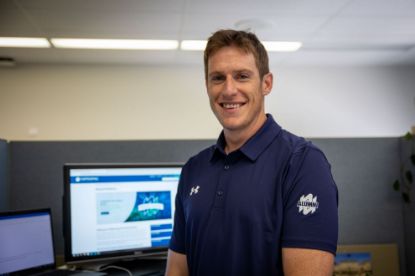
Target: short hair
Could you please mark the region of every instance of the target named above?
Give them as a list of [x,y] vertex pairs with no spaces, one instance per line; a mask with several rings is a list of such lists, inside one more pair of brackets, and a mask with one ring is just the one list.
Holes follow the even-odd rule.
[[236,47],[240,49],[246,53],[252,53],[255,59],[255,61],[261,80],[269,71],[269,61],[267,52],[262,44],[254,33],[244,31],[240,31],[229,29],[222,29],[224,30],[219,30],[212,34],[208,40],[207,45],[204,52],[204,60],[205,78],[207,81],[208,69],[208,62],[209,58],[222,48],[232,46]]

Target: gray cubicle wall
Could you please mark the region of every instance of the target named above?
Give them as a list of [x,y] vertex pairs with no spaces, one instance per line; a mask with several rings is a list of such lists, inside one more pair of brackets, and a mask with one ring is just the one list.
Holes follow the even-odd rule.
[[332,166],[332,172],[337,184],[339,192],[339,244],[398,243],[401,275],[406,275],[406,266],[403,207],[401,196],[392,189],[392,184],[399,172],[400,138],[351,138],[349,139],[312,139],[312,141],[324,151]]
[[10,142],[11,166],[11,197],[10,204],[13,209],[39,208],[48,207],[52,208],[54,223],[55,240],[57,244],[57,254],[63,254],[62,219],[63,172],[63,163],[108,163],[112,162],[129,163],[152,162],[184,162],[201,148],[210,145],[213,141],[199,141],[114,141],[108,142],[102,141],[68,142]]
[[[406,276],[404,241],[404,229],[402,203],[398,194],[392,191],[391,184],[399,171],[399,138],[369,138],[365,139],[310,139],[325,152],[332,166],[333,174],[339,189],[339,213],[340,217],[339,244],[380,243],[398,243],[402,274]],[[123,141],[101,142],[10,142],[11,158],[11,207],[19,209],[24,208],[52,207],[55,221],[55,231],[58,254],[63,252],[61,199],[63,187],[62,165],[67,162],[183,162],[200,149],[215,142],[211,140],[190,141],[183,140],[179,141]]]
[[6,140],[4,140],[0,139],[0,212],[8,210],[9,206],[9,176],[8,178],[9,172],[9,146]]
[[[412,204],[404,204],[404,219],[405,241],[405,251],[407,263],[407,275],[415,275],[415,194],[414,187],[413,185],[410,193]],[[411,164],[409,157],[413,154],[415,150],[415,141],[409,141],[403,138],[402,138],[400,142],[401,158],[401,164],[405,164],[405,168],[411,170],[413,175],[415,176],[415,166]]]

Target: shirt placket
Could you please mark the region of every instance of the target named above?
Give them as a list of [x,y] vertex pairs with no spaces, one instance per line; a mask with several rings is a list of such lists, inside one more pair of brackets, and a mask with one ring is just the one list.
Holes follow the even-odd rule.
[[231,178],[231,165],[230,158],[227,156],[224,160],[223,166],[220,175],[217,187],[216,187],[214,204],[214,208],[224,209],[225,200],[227,195],[228,189],[227,189],[229,185],[227,184],[230,182]]
[[225,157],[223,162],[222,164],[222,168],[219,177],[218,185],[216,187],[215,195],[214,208],[220,208],[218,209],[224,208],[226,199],[230,190],[229,186],[232,180],[232,169],[233,171],[235,165],[236,159],[239,155],[239,154],[234,153]]

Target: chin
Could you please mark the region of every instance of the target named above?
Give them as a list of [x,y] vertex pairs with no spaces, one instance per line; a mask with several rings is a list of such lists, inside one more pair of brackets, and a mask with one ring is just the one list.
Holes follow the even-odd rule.
[[231,130],[236,130],[240,128],[241,124],[242,123],[238,120],[236,119],[223,119],[225,120],[221,120],[221,124],[224,129]]

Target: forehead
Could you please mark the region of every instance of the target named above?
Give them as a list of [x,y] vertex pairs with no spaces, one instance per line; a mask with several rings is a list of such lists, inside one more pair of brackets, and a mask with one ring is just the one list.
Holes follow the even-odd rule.
[[244,52],[242,49],[232,46],[228,47],[224,47],[219,50],[209,57],[208,62],[208,73],[219,71],[219,72],[232,70],[248,70],[258,72],[258,69],[256,65],[255,58],[253,54],[249,52]]

